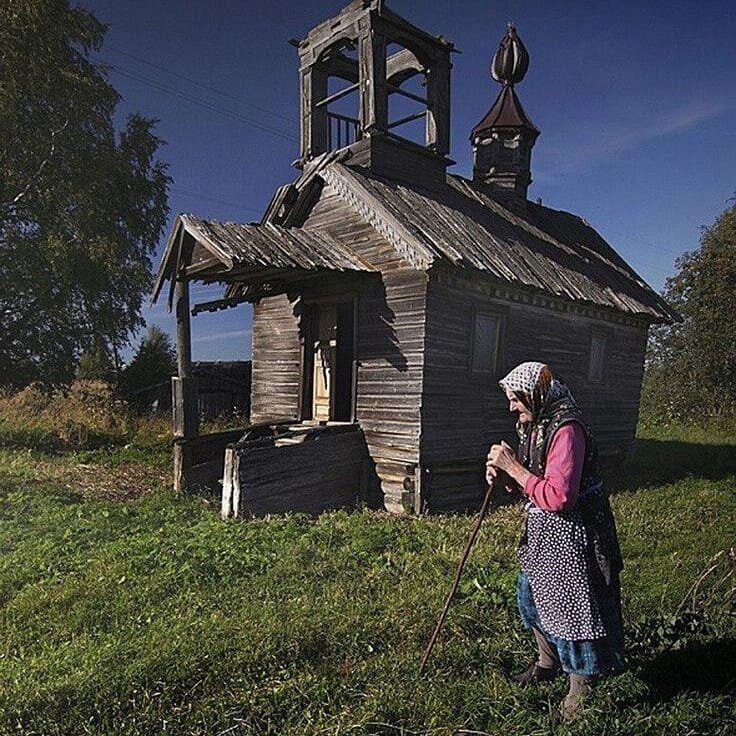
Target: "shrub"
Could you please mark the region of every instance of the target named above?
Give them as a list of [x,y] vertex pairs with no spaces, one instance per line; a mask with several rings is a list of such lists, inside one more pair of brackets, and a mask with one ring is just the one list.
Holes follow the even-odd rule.
[[126,403],[115,396],[112,386],[106,382],[79,380],[66,387],[49,388],[35,382],[17,393],[5,393],[0,396],[0,441],[4,444],[16,444],[45,449],[80,449],[124,442],[135,428]]

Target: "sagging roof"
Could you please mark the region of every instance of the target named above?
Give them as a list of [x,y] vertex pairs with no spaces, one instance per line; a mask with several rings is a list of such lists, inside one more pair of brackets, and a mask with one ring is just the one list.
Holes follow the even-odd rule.
[[187,277],[228,283],[245,277],[264,278],[276,271],[282,276],[289,272],[349,271],[373,271],[373,267],[327,233],[282,227],[271,223],[254,224],[223,223],[199,218],[191,214],[179,214],[175,221],[156,278],[152,296],[153,303],[157,300],[164,282],[175,274],[183,274]]
[[390,241],[405,260],[418,269],[427,270],[440,261],[459,268],[478,270],[500,281],[561,297],[643,316],[653,321],[679,321],[680,317],[635,272],[591,226],[579,217],[529,202],[524,207],[509,209],[485,194],[469,180],[449,174],[446,185],[430,190],[409,183],[384,178],[359,167],[350,167],[332,160],[319,171],[319,176]]

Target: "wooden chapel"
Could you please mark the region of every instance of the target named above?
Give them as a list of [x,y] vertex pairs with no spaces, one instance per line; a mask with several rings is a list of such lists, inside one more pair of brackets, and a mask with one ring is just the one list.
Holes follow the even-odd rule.
[[[514,28],[510,25],[492,62],[492,75],[501,86],[500,95],[470,134],[474,157],[472,179],[449,173],[451,42],[421,30],[392,12],[382,0],[356,0],[295,43],[300,63],[301,146],[298,178],[278,189],[259,224],[220,223],[190,215],[177,216],[156,278],[154,301],[169,280],[169,300],[177,315],[178,375],[173,379],[176,488],[223,483],[223,516],[298,510],[314,511],[365,503],[399,513],[443,512],[476,507],[484,492],[484,459],[489,443],[510,434],[513,424],[497,380],[522,360],[542,359],[567,380],[597,434],[605,459],[624,458],[630,450],[636,426],[648,325],[678,317],[589,224],[579,217],[528,201],[532,150],[539,132],[525,112],[514,88],[527,72],[529,57]],[[245,301],[253,303],[251,427],[204,437],[198,434],[196,388],[190,373],[190,314],[226,308]],[[225,284],[223,299],[191,307],[188,294],[191,281]],[[422,129],[417,141],[401,131]]]

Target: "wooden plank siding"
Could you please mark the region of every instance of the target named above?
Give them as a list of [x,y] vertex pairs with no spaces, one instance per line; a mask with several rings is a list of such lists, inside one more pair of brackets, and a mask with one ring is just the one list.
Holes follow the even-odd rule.
[[409,267],[390,244],[355,212],[330,186],[326,185],[304,224],[304,229],[317,228],[325,230],[336,240],[348,243],[352,251],[381,271],[381,275],[363,274],[360,278],[357,321],[357,394],[356,419],[362,428],[381,483],[384,505],[390,511],[402,513],[413,502],[403,485],[407,466],[419,461],[420,411],[424,346],[424,318],[427,275]]
[[[426,339],[421,421],[421,465],[429,469],[429,479],[424,488],[424,501],[432,511],[447,511],[477,506],[485,493],[482,468],[489,444],[502,439],[515,440],[513,420],[497,380],[513,367],[526,360],[543,360],[569,384],[599,442],[604,463],[628,454],[634,437],[643,369],[643,358],[646,341],[646,327],[621,324],[488,297],[456,285],[448,286],[431,277],[427,295]],[[473,374],[470,369],[472,328],[475,310],[502,314],[502,338],[497,369],[492,375]],[[588,377],[591,335],[594,331],[607,336],[603,381],[591,382]],[[463,461],[469,463],[466,472],[447,472],[442,468]]]
[[354,425],[323,427],[309,427],[294,425],[279,437],[241,441],[228,447],[225,471],[222,516],[262,516],[268,514],[296,511],[318,514],[328,509],[353,508],[367,495],[365,487],[369,479],[369,461],[367,447],[360,428]]
[[253,316],[252,366],[251,389],[251,422],[256,423],[264,422],[274,418],[298,419],[301,353],[298,318],[295,312],[296,305],[285,294],[262,299],[254,304]]
[[[402,513],[414,506],[413,466],[421,468],[423,502],[429,511],[448,511],[477,506],[483,495],[483,462],[489,444],[500,439],[514,440],[513,421],[497,382],[511,367],[525,360],[544,360],[569,383],[598,438],[604,459],[626,455],[635,432],[647,326],[619,319],[587,316],[570,306],[570,312],[481,293],[477,288],[477,278],[454,269],[451,281],[441,277],[443,270],[425,272],[411,267],[390,243],[360,216],[340,194],[326,183],[301,228],[323,230],[381,273],[328,274],[303,285],[304,300],[350,294],[357,296],[356,414],[381,486],[380,500],[389,511]],[[299,338],[298,303],[280,296],[262,299],[254,308],[252,421],[259,422],[274,417],[299,418],[301,347]],[[499,314],[502,321],[502,342],[494,372],[476,375],[470,370],[473,321],[476,311]],[[589,381],[591,334],[605,335],[606,348],[603,381]]]
[[384,498],[384,505],[389,511],[403,512],[414,502],[407,494],[403,482],[407,474],[406,466],[419,462],[420,412],[424,347],[424,322],[426,278],[424,274],[408,269],[396,269],[385,273],[382,280],[366,279],[359,299],[357,398],[356,417],[364,432],[370,453],[376,463]]

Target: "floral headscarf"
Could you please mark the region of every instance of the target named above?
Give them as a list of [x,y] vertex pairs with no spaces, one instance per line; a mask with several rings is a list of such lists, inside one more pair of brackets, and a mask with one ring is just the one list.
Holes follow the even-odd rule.
[[513,392],[517,397],[532,414],[533,420],[529,425],[517,424],[517,432],[523,444],[526,441],[532,428],[537,430],[537,440],[541,441],[546,427],[553,418],[561,412],[579,412],[576,402],[567,386],[553,376],[549,366],[537,361],[528,361],[520,364],[499,381],[500,386]]
[[574,404],[574,400],[568,388],[560,381],[554,378],[550,369],[546,364],[535,361],[528,361],[520,364],[499,381],[500,386],[513,392],[517,397],[531,413],[535,423],[539,422],[550,407],[561,399],[566,398]]

